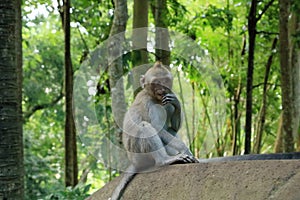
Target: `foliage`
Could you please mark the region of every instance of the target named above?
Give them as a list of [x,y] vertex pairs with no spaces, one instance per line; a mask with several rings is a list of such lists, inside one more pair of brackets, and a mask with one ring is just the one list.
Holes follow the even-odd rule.
[[82,39],[86,45],[84,48],[86,51],[86,48],[93,48],[108,37],[112,22],[113,16],[113,6],[110,0],[104,0],[100,1],[96,0],[89,1],[85,0],[83,1],[73,1],[72,3],[73,10],[72,14],[73,20],[76,24],[76,27],[80,33],[89,38],[85,38],[87,39],[81,37],[81,41]]
[[209,5],[208,8],[205,9],[204,12],[201,17],[206,20],[203,21],[203,25],[205,26],[209,25],[214,31],[217,28],[222,27],[220,28],[225,28],[225,30],[231,30],[233,25],[232,23],[235,16],[234,12],[233,12],[227,8],[219,8],[213,5]]
[[86,199],[89,195],[87,194],[91,186],[90,184],[88,185],[78,185],[73,188],[69,187],[68,187],[65,189],[60,189],[55,191],[51,194],[47,196],[46,196],[45,200],[69,200],[71,199],[82,200]]
[[[23,69],[24,73],[23,90],[24,131],[25,144],[26,190],[26,199],[45,199],[46,197],[52,199],[77,199],[76,195],[84,197],[88,194],[89,190],[94,190],[100,187],[104,184],[100,177],[107,181],[110,177],[105,175],[96,163],[95,159],[88,159],[88,164],[85,163],[79,164],[80,170],[87,169],[94,173],[95,180],[93,186],[87,183],[77,188],[65,190],[64,183],[64,143],[63,139],[64,133],[64,112],[63,107],[64,103],[62,87],[64,83],[63,78],[64,73],[63,54],[63,33],[61,27],[61,22],[56,8],[51,1],[26,1],[23,14]],[[77,48],[72,48],[74,69],[79,68],[80,62],[84,54],[83,50],[93,48],[100,39],[89,35],[86,40],[87,33],[78,33],[78,29],[77,25],[72,31],[73,38],[71,43]],[[86,160],[87,152],[79,142],[79,160]],[[82,7],[77,7],[76,13],[87,8]],[[91,26],[89,31],[93,29],[95,36],[100,29],[94,30]],[[109,17],[102,17],[104,21],[110,20]],[[43,10],[49,12],[36,12],[36,10]],[[93,178],[88,181],[92,182]],[[95,24],[97,20],[95,17]]]

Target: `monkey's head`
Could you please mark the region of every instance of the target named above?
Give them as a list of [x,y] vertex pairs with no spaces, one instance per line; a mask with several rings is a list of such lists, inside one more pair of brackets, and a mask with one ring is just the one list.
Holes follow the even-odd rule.
[[167,94],[171,92],[173,80],[173,77],[169,70],[165,67],[163,65],[161,62],[156,62],[153,67],[149,69],[141,79],[141,86],[146,90],[149,95],[158,100],[161,101],[163,97]]

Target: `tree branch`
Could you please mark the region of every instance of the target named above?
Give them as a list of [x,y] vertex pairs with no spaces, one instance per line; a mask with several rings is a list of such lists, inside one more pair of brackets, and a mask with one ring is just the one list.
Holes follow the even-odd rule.
[[257,16],[256,21],[257,23],[259,21],[268,9],[274,2],[274,0],[270,0],[264,7],[262,10],[262,12]]
[[42,104],[36,105],[30,110],[28,112],[24,113],[24,114],[23,118],[25,122],[25,120],[30,118],[36,111],[41,110],[46,108],[51,107],[58,103],[58,101],[60,101],[63,97],[64,96],[62,92],[56,97],[56,98],[51,101],[52,102]]
[[256,31],[256,34],[260,34],[269,35],[279,35],[279,32],[275,32],[261,31]]
[[[252,89],[254,89],[264,85],[264,83],[259,83],[257,84],[252,86]],[[271,85],[269,86],[274,85],[276,85],[276,87],[280,87],[282,85],[271,83],[266,83],[266,85]]]

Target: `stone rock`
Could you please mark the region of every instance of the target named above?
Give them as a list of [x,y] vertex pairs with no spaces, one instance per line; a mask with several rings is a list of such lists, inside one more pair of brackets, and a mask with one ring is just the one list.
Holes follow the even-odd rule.
[[[277,200],[300,200],[300,160],[276,160],[260,161],[256,161],[242,161],[220,162],[189,164],[183,164],[167,166],[156,171],[147,173],[139,174],[129,183],[123,195],[123,200],[216,200],[264,200],[268,199]],[[108,200],[118,183],[121,177],[118,177],[90,196],[87,200]]]

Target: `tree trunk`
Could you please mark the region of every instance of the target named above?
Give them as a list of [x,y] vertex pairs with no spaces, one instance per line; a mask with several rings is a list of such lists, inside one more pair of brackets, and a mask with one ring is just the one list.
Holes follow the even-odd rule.
[[[241,75],[239,75],[238,85],[236,89],[235,90],[234,97],[233,116],[234,116],[233,123],[233,128],[232,147],[232,153],[233,155],[237,155],[239,154],[240,146],[240,142],[241,124],[241,119],[240,121],[241,114],[239,111],[239,107],[240,99],[242,88]],[[240,55],[242,59],[241,60],[241,66],[244,66],[244,59],[246,52],[246,44],[247,40],[245,34],[243,37],[243,43],[241,53]],[[238,143],[239,141],[239,145]]]
[[[132,37],[133,49],[137,49],[132,52],[132,58],[133,66],[136,67],[148,63],[147,41],[148,29],[148,0],[134,0],[133,13],[133,33]],[[133,81],[134,95],[136,95],[140,90],[140,76],[144,74],[149,69],[146,67],[139,67],[138,70],[134,70],[132,71],[133,75]]]
[[264,129],[266,114],[267,102],[267,98],[268,80],[270,71],[273,59],[274,51],[276,49],[277,41],[278,41],[277,36],[273,41],[273,43],[271,49],[271,54],[268,59],[266,66],[264,81],[263,95],[262,106],[259,114],[259,118],[257,123],[257,127],[255,140],[254,145],[254,153],[259,154],[261,149],[261,143]]
[[277,153],[282,153],[283,151],[283,143],[282,128],[282,121],[283,121],[282,117],[282,113],[281,113],[278,121],[278,125],[276,137],[274,148],[274,152]]
[[239,79],[239,83],[234,94],[233,117],[233,129],[232,146],[232,154],[234,155],[238,155],[239,146],[238,143],[240,136],[240,115],[238,106],[240,101],[241,89],[241,82]]
[[247,82],[247,88],[246,107],[246,111],[245,138],[245,154],[250,154],[251,152],[251,138],[252,118],[252,93],[253,81],[254,61],[255,46],[256,32],[256,21],[257,23],[256,14],[257,0],[252,0],[252,1],[248,18],[248,22],[249,42],[249,50],[248,61]]
[[[295,5],[292,13],[290,35],[292,36],[291,53],[291,65],[293,89],[293,133],[294,139],[297,143],[297,149],[300,149],[300,131],[299,127],[300,119],[300,42],[299,38],[300,34],[300,7]],[[293,3],[296,4],[296,2]]]
[[2,0],[0,3],[0,11],[1,15],[0,22],[0,74],[0,151],[0,199],[24,199],[24,175],[23,152],[22,113],[22,62],[21,21],[21,0]]
[[168,29],[168,23],[167,18],[168,20],[167,12],[168,14],[167,7],[167,0],[153,0],[154,4],[153,6],[152,4],[153,10],[152,8],[155,21],[156,32],[156,36],[155,41],[156,39],[156,46],[155,44],[156,50],[156,60],[160,61],[165,65],[169,66],[170,64],[170,54],[169,43],[170,39]]
[[291,53],[289,27],[290,5],[290,1],[279,0],[280,16],[280,31],[279,35],[280,45],[280,55],[281,77],[282,103],[283,115],[283,122],[282,127],[284,142],[284,149],[286,152],[290,152],[294,151],[293,126],[293,111],[294,107],[293,96],[293,74],[291,63]]
[[75,125],[73,115],[73,71],[71,59],[71,46],[70,41],[71,37],[70,28],[70,0],[64,0],[63,11],[64,15],[63,16],[64,27],[65,53],[64,58],[65,56],[65,108],[66,112],[65,119],[65,185],[73,187],[77,185],[78,181],[78,170],[77,157],[76,134]]
[[109,71],[110,76],[109,80],[111,89],[112,109],[113,114],[116,125],[116,129],[115,131],[117,139],[120,144],[122,143],[121,137],[123,120],[126,112],[126,105],[124,91],[124,83],[122,78],[123,74],[122,55],[122,46],[124,42],[124,37],[125,37],[124,33],[126,29],[126,25],[128,17],[127,10],[127,0],[114,0],[115,9],[114,13],[114,17],[112,27],[110,33],[110,37],[112,41],[108,43],[110,44],[109,49],[110,53],[109,64],[110,62]]

